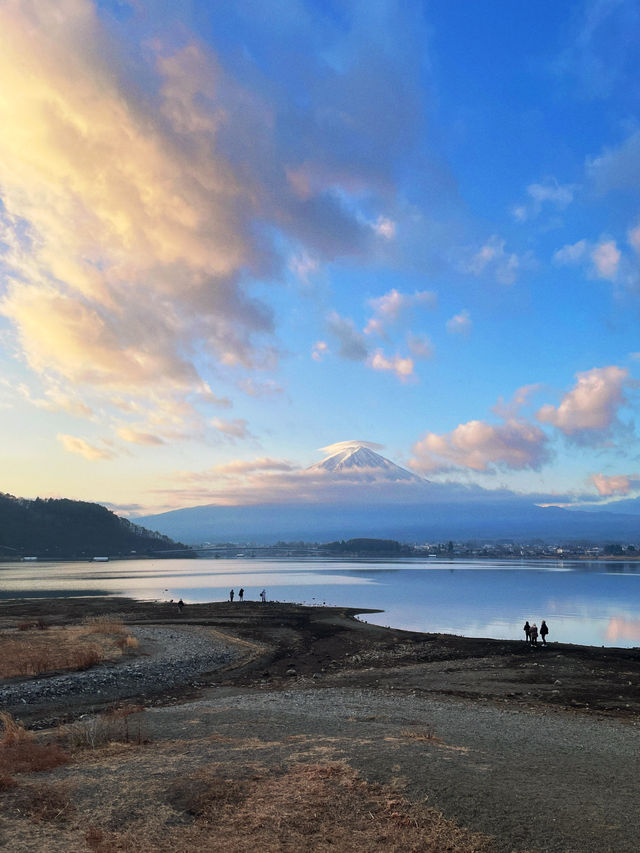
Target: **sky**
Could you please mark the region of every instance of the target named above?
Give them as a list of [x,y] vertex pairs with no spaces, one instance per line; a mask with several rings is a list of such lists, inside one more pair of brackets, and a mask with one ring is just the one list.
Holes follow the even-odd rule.
[[640,69],[638,0],[514,3],[509,0],[396,0],[56,0],[0,0],[0,491],[24,497],[64,497],[97,501],[132,516],[286,489],[295,497],[295,473],[320,460],[327,445],[363,440],[397,463],[443,487],[507,490],[564,506],[640,495],[640,447],[635,425],[640,375]]

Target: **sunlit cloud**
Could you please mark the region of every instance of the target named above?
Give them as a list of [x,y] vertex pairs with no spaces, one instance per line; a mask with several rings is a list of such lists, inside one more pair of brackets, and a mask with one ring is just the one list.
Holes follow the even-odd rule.
[[597,443],[608,437],[619,424],[618,411],[627,403],[627,391],[637,385],[627,369],[613,366],[597,368],[577,374],[577,381],[572,390],[566,393],[557,407],[550,404],[542,406],[537,413],[539,422],[551,424],[571,439],[579,443]]
[[458,468],[481,472],[489,472],[499,469],[522,470],[527,469],[538,470],[549,461],[548,438],[540,428],[523,420],[511,419],[502,424],[491,424],[485,421],[476,420],[461,424],[451,432],[443,435],[428,433],[413,446],[413,457],[410,463],[412,469],[426,473],[451,470]]
[[66,434],[60,434],[56,436],[66,451],[83,456],[85,459],[93,461],[98,460],[108,460],[114,458],[115,454],[113,451],[93,445],[81,438]]
[[601,496],[606,497],[617,495],[627,495],[631,492],[640,488],[640,477],[637,473],[626,475],[606,475],[599,473],[591,475],[590,482],[594,485]]
[[591,254],[591,258],[598,277],[610,280],[615,280],[621,258],[621,254],[613,240],[609,240],[598,243]]
[[437,304],[437,295],[431,291],[417,291],[413,293],[402,293],[395,288],[379,297],[369,300],[369,304],[373,310],[373,315],[368,322],[365,328],[365,334],[375,333],[383,336],[388,326],[398,322],[401,316],[412,309],[419,307],[434,308]]
[[408,357],[402,357],[397,354],[390,357],[386,356],[381,349],[377,349],[370,357],[368,362],[373,370],[380,371],[391,372],[398,378],[404,381],[413,375],[414,368],[414,360]]
[[117,430],[118,437],[127,442],[141,445],[152,446],[163,445],[166,442],[160,437],[150,433],[138,431],[127,427],[122,427]]
[[325,341],[319,340],[313,345],[312,349],[311,356],[314,361],[320,362],[327,353],[328,353],[329,349],[328,345]]

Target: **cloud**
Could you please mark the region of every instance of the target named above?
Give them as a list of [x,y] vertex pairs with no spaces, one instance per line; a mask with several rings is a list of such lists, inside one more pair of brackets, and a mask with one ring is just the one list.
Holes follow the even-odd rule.
[[122,427],[117,430],[117,435],[123,440],[127,442],[141,445],[152,446],[162,445],[166,442],[160,437],[150,433],[137,431],[128,427]]
[[589,478],[590,482],[594,485],[601,496],[625,495],[640,488],[640,477],[637,473],[626,475],[606,475],[599,473],[593,475]]
[[214,428],[223,434],[228,438],[232,440],[238,439],[245,440],[252,437],[245,419],[239,418],[231,420],[224,420],[220,418],[213,418],[210,423]]
[[553,256],[554,263],[561,265],[574,265],[580,263],[586,256],[588,249],[587,241],[583,239],[573,244],[568,244],[555,252]]
[[616,190],[632,191],[640,189],[640,131],[636,130],[616,147],[609,147],[604,149],[603,153],[587,162],[587,172],[597,191],[604,193]]
[[523,222],[538,216],[547,203],[558,209],[563,211],[573,200],[576,189],[575,185],[570,184],[560,185],[555,178],[548,178],[542,183],[535,183],[527,186],[528,201],[513,208],[512,212],[516,220]]
[[313,346],[311,356],[314,361],[320,362],[324,356],[328,353],[329,349],[328,344],[324,341],[321,340],[316,342]]
[[577,381],[572,390],[566,393],[557,407],[547,404],[540,408],[536,416],[539,421],[553,425],[568,437],[578,443],[598,443],[611,434],[614,429],[620,426],[618,419],[618,410],[627,403],[626,390],[635,387],[636,383],[630,376],[628,369],[615,366],[600,367],[576,374]]
[[407,337],[407,343],[410,353],[417,359],[428,359],[433,357],[434,349],[432,342],[426,335],[416,335],[409,333]]
[[598,244],[591,254],[591,258],[598,276],[609,280],[615,280],[617,274],[621,256],[620,252],[617,248],[615,241],[609,240]]
[[[366,260],[377,238],[392,239],[397,225],[386,211],[396,202],[395,164],[415,147],[422,103],[414,72],[423,57],[410,46],[399,60],[386,46],[390,23],[396,36],[422,26],[420,13],[400,10],[391,22],[384,9],[354,11],[338,26],[323,18],[321,37],[307,15],[289,15],[287,28],[246,14],[244,28],[260,27],[284,67],[297,69],[295,74],[260,74],[250,50],[216,54],[182,25],[151,33],[159,19],[131,6],[133,18],[124,25],[89,0],[59,0],[54,4],[26,1],[0,4],[0,74],[4,83],[0,109],[0,265],[5,288],[0,310],[13,331],[15,347],[45,385],[98,398],[107,408],[113,399],[155,405],[159,397],[189,404],[184,410],[188,423],[207,424],[192,411],[213,401],[203,371],[247,371],[276,365],[273,310],[252,292],[252,282],[277,279],[290,256],[297,276],[309,278],[319,264],[350,256]],[[365,361],[365,347],[343,341],[343,355]],[[312,99],[297,96],[310,78],[315,81]]]
[[527,469],[538,470],[550,459],[547,437],[540,428],[525,421],[512,418],[502,424],[494,425],[477,419],[460,425],[450,433],[442,435],[428,433],[412,447],[414,456],[409,465],[415,470],[425,472],[447,471],[456,468],[464,468],[482,472],[489,472],[499,469],[522,470]]
[[89,460],[107,460],[115,457],[115,452],[92,445],[85,440],[81,438],[66,434],[60,434],[56,437],[61,443],[66,451],[80,455]]
[[475,251],[467,261],[462,264],[463,271],[478,276],[485,272],[491,273],[499,283],[509,285],[515,282],[521,263],[516,253],[507,253],[505,249],[506,241],[494,234],[479,250]]
[[621,265],[622,254],[618,248],[615,240],[603,237],[596,243],[589,243],[585,238],[573,244],[567,244],[553,254],[553,262],[560,266],[575,266],[587,263],[590,276],[615,281],[618,277],[619,270]]
[[373,315],[368,322],[365,328],[365,334],[375,333],[383,335],[388,325],[396,323],[402,315],[410,310],[422,306],[434,309],[437,304],[437,295],[431,291],[416,291],[412,294],[402,293],[394,288],[380,297],[370,299],[369,304],[373,309]]
[[357,447],[366,447],[372,450],[377,451],[384,449],[384,445],[373,442],[361,440],[347,440],[345,441],[337,442],[317,449],[321,452],[323,452],[328,455],[331,455]]
[[341,357],[354,361],[364,361],[368,356],[368,347],[364,335],[357,330],[352,320],[341,317],[338,313],[333,311],[327,319],[327,324],[330,334],[337,340],[339,348],[338,352]]
[[232,460],[224,464],[213,466],[205,471],[191,472],[184,472],[178,477],[185,482],[210,482],[217,477],[226,477],[241,478],[257,473],[280,472],[288,472],[295,471],[297,466],[285,460],[279,460],[268,457],[262,457],[251,460]]
[[447,321],[446,325],[447,333],[468,336],[471,332],[473,324],[468,309],[463,309],[459,314],[455,315]]
[[379,371],[386,371],[394,373],[396,377],[404,381],[413,375],[414,365],[413,359],[406,357],[402,357],[397,354],[391,357],[387,357],[381,349],[377,349],[370,357],[368,361],[369,366],[374,370]]

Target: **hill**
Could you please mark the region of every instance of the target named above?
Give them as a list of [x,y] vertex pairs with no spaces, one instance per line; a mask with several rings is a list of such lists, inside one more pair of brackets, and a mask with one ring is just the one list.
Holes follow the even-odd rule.
[[26,555],[42,557],[69,558],[90,558],[94,556],[123,556],[132,554],[160,556],[164,553],[187,548],[183,544],[176,542],[164,535],[150,531],[119,517],[99,504],[65,499],[42,499],[28,500],[0,493],[0,558],[14,558]]

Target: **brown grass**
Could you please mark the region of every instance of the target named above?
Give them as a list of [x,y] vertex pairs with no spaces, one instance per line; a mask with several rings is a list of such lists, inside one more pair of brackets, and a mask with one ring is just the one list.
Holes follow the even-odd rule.
[[96,749],[109,743],[149,743],[149,739],[145,734],[142,720],[138,718],[134,723],[130,721],[130,716],[144,712],[144,706],[132,704],[128,704],[99,715],[87,717],[62,727],[58,734],[60,739],[70,747],[77,749]]
[[75,811],[71,799],[71,787],[65,783],[47,784],[33,783],[21,787],[12,798],[11,806],[22,814],[26,815],[32,820],[38,822],[42,821],[57,822],[66,821]]
[[136,638],[128,635],[121,620],[103,617],[93,619],[82,626],[55,627],[41,632],[36,624],[21,624],[16,631],[5,631],[0,633],[0,679],[19,676],[30,676],[57,671],[75,671],[87,669],[104,660],[114,660],[126,654],[135,654],[139,645]]
[[366,783],[347,765],[340,763],[318,765],[297,765],[286,771],[274,771],[238,778],[236,767],[230,774],[202,772],[176,780],[166,790],[166,801],[177,813],[171,824],[154,825],[151,813],[146,824],[139,824],[123,832],[111,831],[93,825],[85,836],[88,847],[96,853],[170,851],[174,853],[203,850],[219,853],[251,853],[257,849],[269,853],[355,853],[364,850],[373,853],[487,853],[494,848],[490,838],[465,831],[433,809],[414,804],[387,788]]
[[8,713],[0,711],[0,721],[2,725],[2,734],[0,738],[0,779],[4,779],[4,788],[10,787],[13,780],[13,774],[29,772],[49,770],[69,762],[69,756],[60,747],[54,744],[38,742],[34,734],[28,731]]

